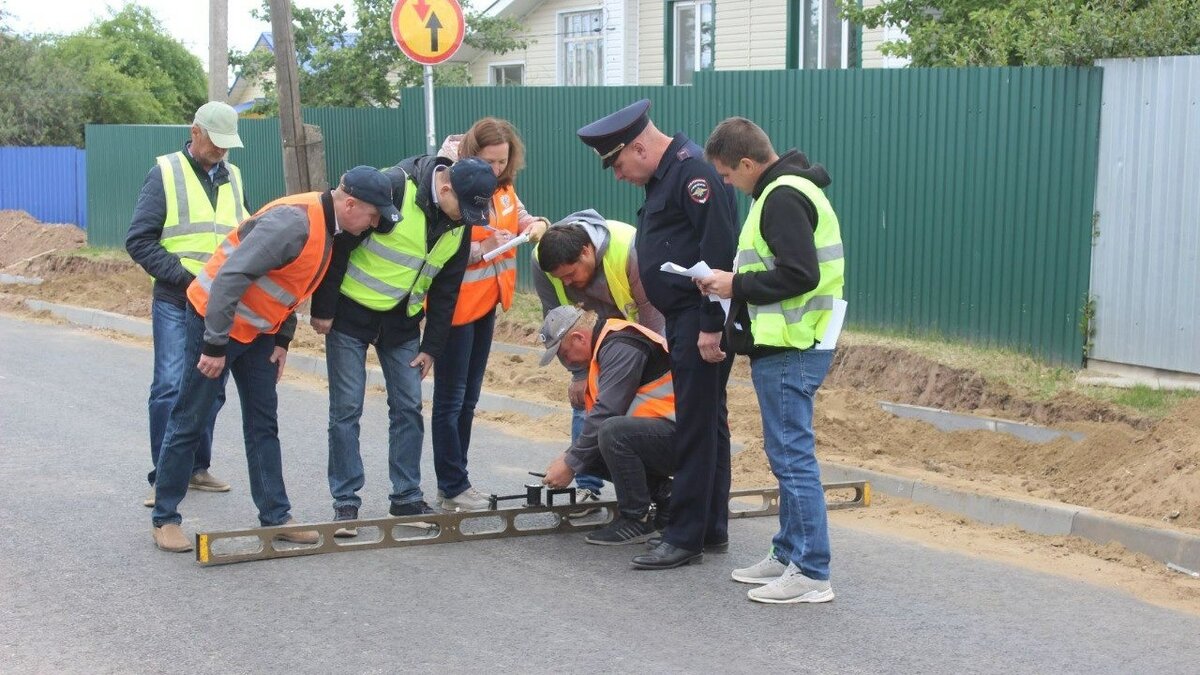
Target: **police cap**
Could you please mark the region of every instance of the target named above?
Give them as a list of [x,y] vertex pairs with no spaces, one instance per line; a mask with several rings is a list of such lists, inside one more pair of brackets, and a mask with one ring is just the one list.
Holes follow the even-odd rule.
[[600,156],[604,169],[610,168],[621,150],[644,130],[649,122],[648,111],[651,105],[650,99],[643,99],[597,120],[579,129],[576,133],[582,141],[591,147]]

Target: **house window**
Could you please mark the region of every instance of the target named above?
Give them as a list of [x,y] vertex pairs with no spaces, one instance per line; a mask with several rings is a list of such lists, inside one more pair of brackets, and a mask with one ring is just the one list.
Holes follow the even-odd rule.
[[603,11],[597,10],[564,13],[560,15],[560,84],[567,86],[603,85]]
[[798,62],[800,67],[806,69],[829,68],[849,68],[849,23],[839,18],[837,2],[833,0],[799,0],[799,38],[798,43],[799,55]]
[[494,64],[490,66],[490,84],[497,86],[520,86],[524,84],[523,80],[524,76],[524,64]]
[[673,26],[671,51],[673,84],[687,85],[692,83],[694,72],[698,70],[712,70],[714,61],[713,54],[714,36],[713,2],[703,0],[699,1],[680,1],[672,3],[672,20]]

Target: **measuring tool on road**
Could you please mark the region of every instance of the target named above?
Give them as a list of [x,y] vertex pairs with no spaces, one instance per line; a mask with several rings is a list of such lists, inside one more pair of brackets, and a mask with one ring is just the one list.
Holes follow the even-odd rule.
[[[611,522],[617,512],[616,501],[587,502],[587,508],[598,508],[601,512],[580,521],[568,519],[566,515],[580,508],[574,502],[574,488],[550,490],[543,500],[542,485],[529,484],[523,494],[501,497],[492,494],[490,510],[445,513],[197,533],[195,550],[197,562],[203,566],[321,554],[561,533],[583,532],[599,528]],[[730,519],[777,515],[779,511],[779,488],[733,490],[730,494]],[[869,506],[871,485],[865,481],[824,484],[825,492],[851,492],[826,504],[829,510]],[[315,530],[319,535],[318,543],[309,545],[278,541],[278,535]],[[358,528],[359,534],[356,538],[337,539],[334,534],[339,528]],[[517,508],[497,508],[500,501],[525,499],[525,504]],[[568,495],[569,503],[554,505],[554,495]]]

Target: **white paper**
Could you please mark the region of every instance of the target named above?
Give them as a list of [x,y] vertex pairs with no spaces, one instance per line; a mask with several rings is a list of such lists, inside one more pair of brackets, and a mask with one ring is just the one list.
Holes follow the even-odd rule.
[[529,238],[528,233],[523,233],[514,237],[490,252],[483,254],[482,260],[488,262],[503,253],[515,247],[528,242]]
[[844,299],[835,299],[833,303],[832,314],[825,333],[818,344],[814,349],[821,350],[830,350],[834,349],[843,327],[845,317],[848,304]]
[[[703,259],[689,268],[685,268],[672,262],[663,263],[660,267],[660,271],[676,274],[694,279],[701,280],[712,276],[713,271]],[[720,302],[722,308],[727,318],[730,308],[730,299],[722,298],[715,294],[707,294],[709,300]]]

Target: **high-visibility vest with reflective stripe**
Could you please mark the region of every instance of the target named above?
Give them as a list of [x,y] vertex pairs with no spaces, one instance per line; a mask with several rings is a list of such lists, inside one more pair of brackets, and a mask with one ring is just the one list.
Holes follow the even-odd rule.
[[228,182],[217,187],[215,209],[200,179],[196,175],[185,152],[178,152],[155,158],[161,172],[165,196],[166,214],[160,239],[164,249],[178,257],[185,269],[194,275],[198,273],[225,237],[246,217],[240,171],[236,166],[226,163],[229,174]]
[[[632,225],[613,220],[605,220],[609,233],[609,241],[601,264],[616,309],[629,321],[638,321],[637,305],[633,298],[628,273],[628,265],[630,254],[634,246],[636,230]],[[561,306],[574,304],[568,299],[563,283],[551,274],[545,273],[555,291]],[[536,261],[538,253],[535,247],[534,256]]]
[[844,259],[838,219],[831,205],[821,189],[809,180],[796,175],[785,175],[767,185],[759,198],[753,203],[739,238],[736,265],[738,273],[757,272],[775,269],[775,256],[761,235],[761,215],[766,198],[774,189],[785,186],[798,190],[810,200],[818,213],[814,237],[819,266],[820,279],[816,288],[807,293],[767,305],[747,304],[751,320],[751,331],[755,345],[809,349],[825,334],[831,316],[834,300],[842,298],[844,278]]
[[[517,250],[513,248],[488,261],[481,260],[467,267],[464,275],[452,321],[452,326],[461,326],[474,322],[491,312],[498,303],[507,311],[511,306],[516,285],[517,273],[516,260]],[[519,210],[517,197],[512,185],[497,188],[492,199],[492,212],[488,222],[494,230],[506,230],[515,236],[518,232],[518,222]],[[471,230],[471,241],[476,242],[486,239],[492,235],[492,231],[482,226],[473,226]]]
[[407,316],[415,316],[422,311],[425,296],[435,277],[459,248],[465,229],[461,224],[442,234],[431,249],[427,248],[425,214],[416,203],[417,185],[411,178],[406,178],[407,184],[400,212],[401,218],[391,232],[384,234],[373,232],[350,253],[347,270],[339,291],[347,297],[372,310],[383,312],[394,308],[407,297]]
[[[313,293],[327,272],[332,252],[332,239],[328,234],[319,191],[283,197],[267,204],[254,215],[258,216],[273,208],[292,206],[305,209],[307,213],[308,237],[299,255],[292,261],[255,280],[246,290],[238,303],[229,337],[241,343],[250,343],[261,334],[274,334],[292,311]],[[189,300],[201,316],[205,316],[213,282],[224,263],[241,242],[239,229],[234,229],[218,247],[187,290]]]
[[[625,414],[629,416],[666,418],[675,421],[675,401],[672,373],[668,370],[663,375],[639,387]],[[590,366],[585,394],[585,405],[587,412],[591,412],[598,398],[599,380],[601,369],[598,362],[598,354],[605,339],[609,334],[626,329],[633,329],[660,347],[665,354],[669,350],[665,338],[638,324],[618,319],[610,319],[605,322],[596,341]]]

